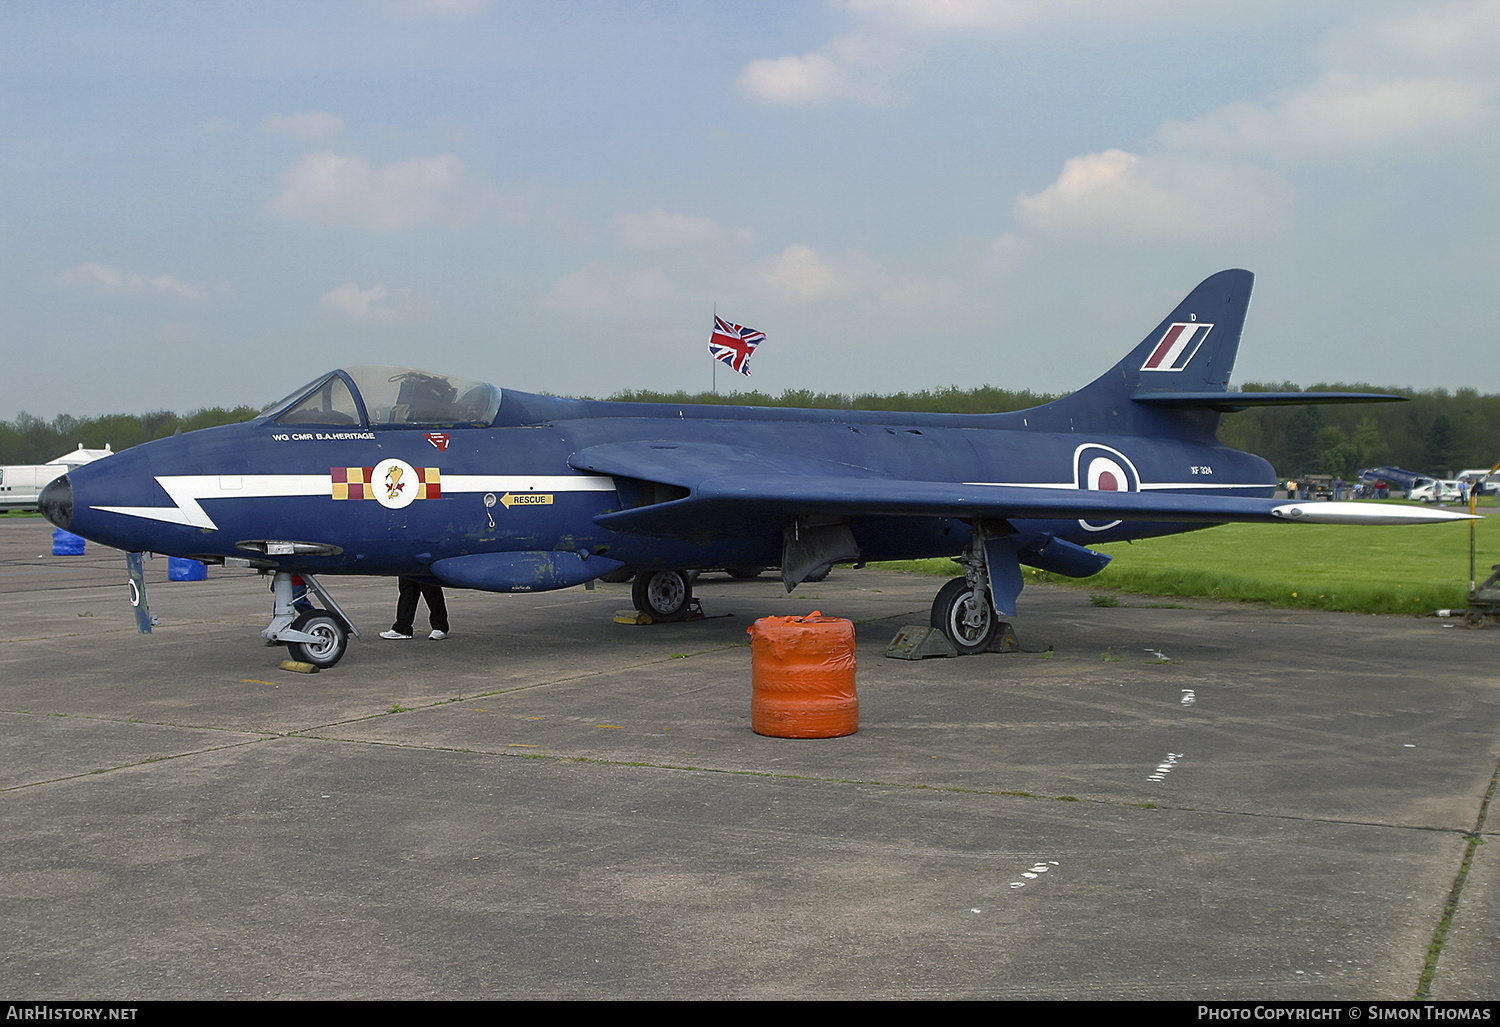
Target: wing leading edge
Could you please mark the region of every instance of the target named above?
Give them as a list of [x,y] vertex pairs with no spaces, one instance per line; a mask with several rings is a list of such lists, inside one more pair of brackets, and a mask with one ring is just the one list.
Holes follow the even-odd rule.
[[1297,502],[1212,495],[1189,495],[1161,492],[1112,492],[1003,485],[958,484],[868,477],[821,480],[789,475],[714,478],[701,481],[690,497],[597,516],[600,525],[632,533],[678,537],[715,535],[777,516],[900,516],[1037,520],[1064,519],[1221,523],[1286,521],[1296,523],[1386,525],[1468,520],[1468,514],[1414,507],[1346,502]]
[[809,516],[894,516],[1039,520],[1064,519],[1218,523],[1265,522],[1384,525],[1467,520],[1468,514],[1427,508],[1351,502],[1293,502],[1215,494],[1189,494],[1159,490],[1139,492],[1099,491],[1043,485],[992,484],[894,479],[864,468],[816,458],[794,458],[795,468],[781,466],[787,457],[753,454],[724,445],[687,443],[648,447],[630,442],[596,446],[576,454],[570,463],[580,469],[673,486],[687,494],[597,516],[599,524],[628,533],[685,538],[719,537],[764,527],[766,519]]

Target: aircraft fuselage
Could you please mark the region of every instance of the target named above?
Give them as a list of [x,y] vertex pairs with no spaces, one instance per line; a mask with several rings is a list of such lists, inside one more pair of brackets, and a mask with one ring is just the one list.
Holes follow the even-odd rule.
[[[209,429],[144,445],[72,473],[72,530],[124,550],[209,558],[254,557],[268,567],[325,574],[423,575],[436,560],[479,553],[566,552],[599,556],[633,567],[697,568],[780,563],[783,530],[795,509],[779,519],[758,518],[672,531],[674,537],[613,530],[596,522],[596,517],[672,496],[644,494],[641,482],[574,469],[568,458],[593,446],[623,443],[699,447],[720,439],[738,450],[807,458],[898,480],[1177,492],[1250,498],[1273,495],[1275,474],[1263,459],[1218,445],[1159,438],[1032,430],[1021,415],[995,415],[1006,427],[956,426],[951,416],[757,409],[660,407],[647,416],[579,417],[529,426],[424,430],[275,424],[267,419]],[[969,529],[958,519],[873,515],[849,519],[863,560],[954,556],[968,543]],[[1045,533],[1082,545],[1179,532],[1203,524],[1063,520],[1016,522],[1023,535]],[[307,543],[321,550],[279,554],[246,547],[265,541]],[[1085,480],[1096,457],[1123,472],[1123,480]],[[711,465],[684,470],[680,488],[690,492],[692,475],[713,476],[718,469]]]

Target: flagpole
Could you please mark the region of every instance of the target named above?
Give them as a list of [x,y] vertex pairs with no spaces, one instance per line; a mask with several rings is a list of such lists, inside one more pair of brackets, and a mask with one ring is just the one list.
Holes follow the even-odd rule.
[[[712,360],[713,367],[711,380],[712,384],[712,395],[717,396],[716,385],[716,373],[718,360],[716,358]],[[716,308],[716,301],[713,302],[713,313],[715,320],[715,325],[717,325]]]

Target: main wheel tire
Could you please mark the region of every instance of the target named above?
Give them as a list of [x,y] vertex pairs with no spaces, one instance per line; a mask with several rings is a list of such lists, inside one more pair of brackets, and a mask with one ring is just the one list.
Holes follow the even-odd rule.
[[759,576],[765,569],[764,567],[751,565],[749,566],[732,566],[724,568],[729,576],[736,579],[753,579]]
[[299,615],[293,622],[290,629],[315,635],[320,640],[314,643],[288,642],[287,647],[292,658],[322,668],[331,668],[341,660],[347,649],[348,629],[343,620],[336,615],[320,610]]
[[970,655],[986,651],[995,637],[999,620],[987,593],[976,594],[963,576],[950,581],[939,591],[932,606],[930,624],[944,633],[961,655]]
[[609,583],[624,583],[630,581],[635,574],[634,569],[622,568],[617,570],[609,572],[602,576],[600,580]]
[[688,612],[692,596],[692,583],[687,573],[679,570],[638,571],[632,587],[632,600],[636,609],[646,613],[655,621],[673,622],[683,620]]

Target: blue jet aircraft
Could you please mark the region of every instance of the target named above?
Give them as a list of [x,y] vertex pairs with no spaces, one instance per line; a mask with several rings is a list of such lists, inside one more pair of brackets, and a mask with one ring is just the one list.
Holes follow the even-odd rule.
[[[39,505],[52,523],[111,547],[219,562],[244,558],[273,576],[273,621],[261,634],[314,665],[331,666],[343,656],[352,627],[315,574],[398,575],[495,592],[550,590],[587,583],[614,571],[634,571],[633,603],[655,620],[682,619],[691,607],[692,569],[777,565],[788,590],[834,563],[953,556],[965,571],[938,591],[930,618],[964,654],[988,649],[1002,617],[1014,617],[1024,565],[1078,578],[1096,573],[1110,561],[1087,544],[1167,535],[1232,521],[1381,524],[1459,519],[1463,514],[1386,505],[1275,500],[1276,474],[1268,461],[1222,445],[1215,436],[1220,414],[1256,405],[1395,400],[1400,397],[1349,393],[1234,393],[1227,391],[1254,277],[1233,269],[1206,279],[1112,369],[1069,397],[1027,410],[983,415],[645,404],[567,399],[502,390],[484,383],[407,368],[367,366],[335,370],[300,388],[250,421],[155,441],[78,468],[47,486]],[[293,603],[293,574],[308,580],[328,608],[299,614]]]

